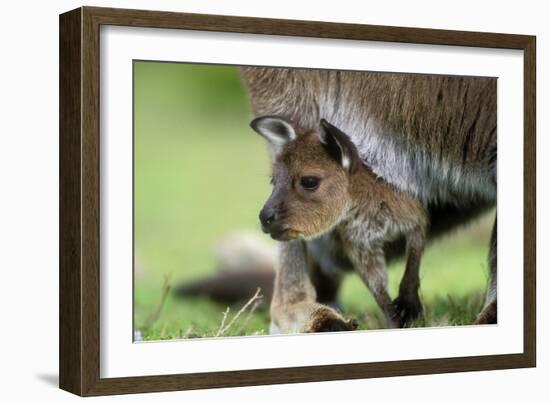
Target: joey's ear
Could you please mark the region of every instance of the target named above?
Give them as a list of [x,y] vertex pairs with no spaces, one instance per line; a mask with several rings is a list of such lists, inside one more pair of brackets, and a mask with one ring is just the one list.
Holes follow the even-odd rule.
[[356,146],[353,144],[348,135],[324,119],[321,119],[320,124],[320,140],[326,150],[344,169],[350,173],[354,173],[360,163],[360,160]]
[[273,157],[275,157],[279,154],[286,143],[295,139],[296,137],[296,133],[292,125],[283,118],[275,116],[264,116],[254,119],[250,124],[251,128],[266,139],[268,140],[272,153]]

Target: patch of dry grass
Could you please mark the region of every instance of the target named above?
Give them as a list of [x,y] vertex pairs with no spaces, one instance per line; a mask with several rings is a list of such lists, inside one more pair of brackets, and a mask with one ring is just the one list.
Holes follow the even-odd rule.
[[[217,328],[200,331],[196,331],[193,325],[189,325],[186,330],[180,329],[177,338],[182,339],[216,337],[223,337],[241,335],[260,335],[264,333],[263,329],[258,330],[250,329],[249,324],[251,319],[264,300],[259,287],[256,292],[236,313],[231,316],[231,307],[227,307],[223,312],[220,322]],[[169,276],[165,276],[161,297],[155,308],[147,317],[145,321],[138,329],[135,333],[135,338],[138,342],[143,339],[143,334],[147,334],[160,317],[171,287]]]

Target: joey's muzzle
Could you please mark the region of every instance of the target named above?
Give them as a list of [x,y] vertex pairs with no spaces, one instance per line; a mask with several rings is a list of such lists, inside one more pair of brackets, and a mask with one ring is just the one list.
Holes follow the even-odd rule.
[[261,211],[259,217],[261,223],[262,231],[265,233],[270,235],[273,239],[281,241],[288,240],[287,238],[288,232],[284,224],[284,220],[281,213],[278,209],[266,205]]
[[259,217],[261,224],[263,233],[270,233],[274,226],[276,222],[277,216],[275,209],[265,206],[264,207],[261,211]]

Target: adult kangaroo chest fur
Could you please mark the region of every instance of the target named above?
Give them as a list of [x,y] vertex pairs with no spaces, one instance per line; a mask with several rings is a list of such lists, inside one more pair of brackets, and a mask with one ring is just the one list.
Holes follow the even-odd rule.
[[364,160],[375,173],[400,189],[428,203],[459,205],[496,202],[496,78],[487,78],[318,70],[246,67],[241,69],[243,79],[248,89],[254,115],[276,115],[284,117],[302,127],[315,127],[321,118],[326,119],[349,135]]

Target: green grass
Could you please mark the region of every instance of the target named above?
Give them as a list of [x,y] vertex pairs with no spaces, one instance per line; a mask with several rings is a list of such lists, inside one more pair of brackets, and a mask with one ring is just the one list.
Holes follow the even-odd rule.
[[[170,275],[173,284],[212,273],[215,269],[213,245],[229,232],[244,229],[258,232],[258,213],[270,191],[268,154],[264,143],[248,126],[250,116],[246,98],[235,67],[138,62],[135,66],[135,247],[136,266],[134,290],[135,326],[145,340],[216,335],[227,308],[203,299],[176,299],[168,295],[156,320],[144,327],[162,299],[164,276]],[[425,319],[418,324],[427,326],[470,323],[479,309],[487,279],[486,259],[491,217],[487,217],[478,225],[430,246],[423,259],[421,274],[421,294],[425,307]],[[345,312],[359,320],[362,330],[381,326],[381,315],[367,289],[356,276],[350,275],[344,282],[341,297]],[[244,314],[224,335],[247,335],[268,333],[269,320],[267,310],[259,308],[252,315]],[[395,296],[404,265],[401,260],[389,268],[391,294]],[[227,320],[240,308],[232,307]]]

